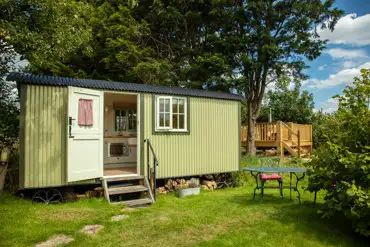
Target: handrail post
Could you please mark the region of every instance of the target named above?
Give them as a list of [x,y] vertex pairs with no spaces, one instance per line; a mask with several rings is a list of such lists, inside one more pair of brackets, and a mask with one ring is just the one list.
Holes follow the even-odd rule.
[[156,170],[157,162],[155,157],[153,157],[153,184],[152,186],[153,190],[153,195],[155,201],[156,199]]
[[282,141],[282,123],[281,121],[277,121],[276,123],[277,133],[276,144],[279,149],[280,155],[282,158],[284,155],[284,149]]
[[[147,143],[147,177],[149,182],[150,190],[152,193],[154,201],[156,200],[156,169],[158,165],[158,161],[156,155],[152,146],[149,139],[146,139],[143,141]],[[150,162],[150,153],[152,153],[153,159],[153,167],[151,167]]]
[[150,161],[150,156],[149,158],[150,154],[149,145],[150,145],[148,141],[146,141],[147,143],[147,175],[149,179],[150,177],[150,163],[149,165]]
[[154,180],[155,166],[155,159],[153,156],[153,166],[150,170],[151,174],[150,179],[150,181],[152,192],[154,192],[154,182],[155,184]]
[[293,131],[292,133],[293,128],[293,124],[294,123],[290,122],[288,124],[289,129],[288,127],[288,140],[291,141],[292,141],[292,137]]
[[301,145],[300,134],[300,130],[297,131],[298,145],[298,156],[301,157],[300,154],[301,156]]

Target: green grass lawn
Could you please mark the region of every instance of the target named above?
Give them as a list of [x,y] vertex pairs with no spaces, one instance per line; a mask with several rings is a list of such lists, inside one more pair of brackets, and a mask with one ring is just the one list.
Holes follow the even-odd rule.
[[[303,203],[300,207],[296,198],[290,202],[288,198],[289,191],[285,190],[286,199],[281,199],[277,190],[267,190],[263,203],[258,199],[252,202],[252,185],[246,187],[218,190],[211,192],[203,192],[199,195],[181,199],[172,194],[160,196],[155,204],[145,209],[137,209],[131,212],[120,212],[122,206],[108,205],[103,199],[84,199],[74,203],[67,203],[56,205],[36,205],[27,200],[20,199],[4,195],[0,197],[0,246],[32,246],[39,242],[47,240],[51,235],[62,233],[74,238],[67,246],[216,246],[355,246],[369,246],[354,235],[348,225],[337,222],[320,219],[316,214],[316,210],[312,206],[313,195],[302,191],[302,199]],[[78,231],[86,224],[103,224],[105,228],[95,236],[88,236]],[[118,214],[128,214],[129,218],[119,222],[111,222],[110,217]]]

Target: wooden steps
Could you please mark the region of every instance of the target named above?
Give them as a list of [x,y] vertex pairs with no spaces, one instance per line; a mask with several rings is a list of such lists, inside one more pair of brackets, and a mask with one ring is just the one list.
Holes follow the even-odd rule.
[[[298,149],[296,148],[297,146],[294,142],[282,141],[282,143],[284,147],[290,154],[294,156],[298,156]],[[302,153],[302,148],[301,150],[300,157],[305,156],[305,153]]]
[[124,204],[130,207],[133,207],[143,205],[151,204],[153,202],[148,198],[145,198],[141,199],[133,200],[125,201]]
[[134,185],[130,186],[118,187],[110,188],[108,189],[109,195],[123,194],[128,193],[140,192],[144,191],[148,191],[148,188],[142,185]]
[[125,181],[136,180],[143,179],[146,177],[142,176],[136,175],[138,176],[127,176],[115,177],[111,177],[103,178],[108,182]]
[[137,206],[150,204],[154,202],[154,198],[147,179],[146,177],[137,175],[138,176],[132,176],[110,177],[103,177],[102,180],[104,191],[105,197],[108,202],[114,204],[125,204],[128,206]]

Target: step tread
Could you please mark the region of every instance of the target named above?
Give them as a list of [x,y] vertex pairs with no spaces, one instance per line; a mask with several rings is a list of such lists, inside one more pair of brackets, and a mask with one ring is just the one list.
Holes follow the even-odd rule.
[[148,188],[142,185],[131,185],[133,186],[117,187],[109,188],[108,191],[109,195],[125,194],[126,193],[140,192],[147,191],[148,189]]
[[145,198],[141,199],[137,199],[133,200],[123,201],[124,204],[128,206],[135,206],[147,204],[151,204],[152,202],[152,200],[148,198]]
[[120,177],[104,178],[102,178],[108,182],[116,182],[123,181],[136,180],[140,180],[144,179],[144,176],[140,176],[139,175],[135,176],[130,176]]

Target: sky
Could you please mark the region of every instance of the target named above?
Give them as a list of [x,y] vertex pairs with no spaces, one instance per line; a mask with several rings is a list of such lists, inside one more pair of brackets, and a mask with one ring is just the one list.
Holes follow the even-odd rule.
[[305,73],[310,77],[307,81],[303,82],[303,89],[310,91],[314,96],[316,110],[321,109],[326,112],[334,112],[337,108],[337,102],[331,97],[337,94],[341,94],[345,86],[353,82],[353,78],[360,75],[360,68],[370,68],[370,0],[336,0],[335,5],[346,12],[336,25],[334,32],[326,30],[320,31],[319,34],[322,39],[328,39],[327,48],[323,51],[322,55],[313,61],[307,62],[310,67]]

